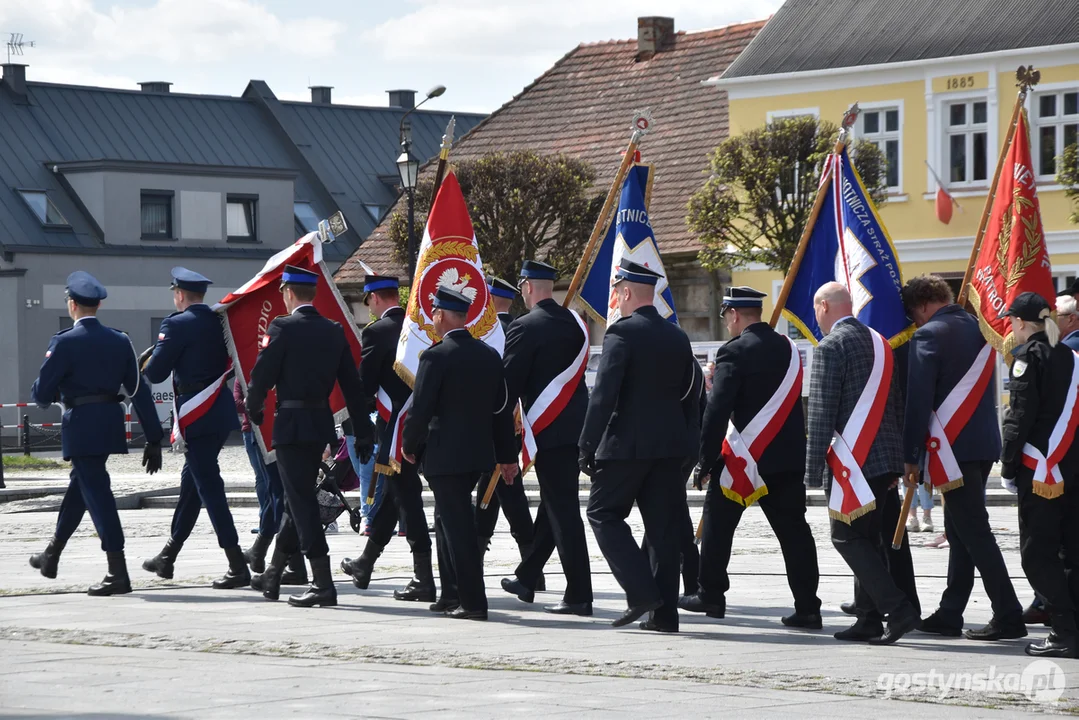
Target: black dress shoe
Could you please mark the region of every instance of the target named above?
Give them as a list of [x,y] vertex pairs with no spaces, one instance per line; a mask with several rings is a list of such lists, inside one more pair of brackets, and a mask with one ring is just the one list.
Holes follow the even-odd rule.
[[457,607],[461,604],[458,599],[453,599],[441,598],[429,606],[429,610],[434,613],[444,613]]
[[967,639],[985,641],[996,641],[1006,639],[1018,639],[1028,636],[1027,627],[1021,622],[999,622],[994,617],[985,627],[977,629],[968,629],[963,633]]
[[1044,606],[1033,604],[1023,612],[1022,621],[1027,625],[1036,625],[1040,624],[1044,626],[1050,626],[1050,618],[1048,612],[1045,611]]
[[643,604],[630,607],[617,619],[611,623],[613,627],[622,627],[630,624],[639,619],[645,614],[654,611],[663,605],[662,600],[657,600]]
[[868,640],[871,645],[888,645],[893,644],[906,634],[918,627],[920,623],[920,618],[918,613],[909,603],[890,615],[884,632],[880,637]]
[[468,610],[460,606],[458,606],[445,612],[446,617],[455,619],[472,620],[479,620],[486,621],[488,618],[488,610]]
[[515,578],[503,578],[501,581],[501,588],[508,593],[516,595],[522,602],[530,603],[534,603],[534,591],[528,589],[519,579]]
[[562,601],[555,605],[549,605],[544,607],[544,611],[551,614],[562,615],[593,616],[592,602],[578,603],[567,603]]
[[840,610],[844,613],[848,615],[855,616],[857,615],[857,608],[854,602],[845,602],[840,605]]
[[719,619],[725,618],[725,602],[716,604],[705,602],[699,594],[681,596],[678,602],[678,607],[689,612],[704,613],[709,617]]
[[796,612],[792,614],[781,618],[781,621],[784,626],[798,628],[819,630],[823,628],[822,617],[819,613],[800,613]]
[[1029,643],[1025,649],[1025,653],[1030,656],[1041,657],[1066,658],[1074,658],[1079,657],[1079,645],[1075,636],[1067,637],[1059,636],[1055,632],[1051,632],[1041,643]]
[[875,619],[859,618],[851,627],[834,633],[834,638],[838,640],[866,642],[880,637],[884,631],[883,625],[880,621]]
[[639,629],[649,631],[665,633],[677,633],[679,628],[658,623],[651,619],[643,621],[639,624]]
[[937,611],[922,620],[921,624],[918,628],[921,632],[949,637],[960,637],[963,633],[963,629],[943,620],[940,615],[940,611]]

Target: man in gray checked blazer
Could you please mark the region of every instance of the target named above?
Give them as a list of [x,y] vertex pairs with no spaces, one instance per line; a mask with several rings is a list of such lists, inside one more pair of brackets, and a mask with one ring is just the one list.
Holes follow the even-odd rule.
[[[891,644],[920,624],[919,613],[892,579],[888,569],[881,510],[903,471],[901,427],[896,386],[897,375],[893,373],[892,387],[880,425],[861,469],[876,498],[876,508],[847,524],[834,518],[830,523],[833,544],[855,575],[858,620],[852,627],[834,634],[837,639],[867,641],[873,644]],[[806,485],[820,488],[826,463],[826,455],[835,431],[844,429],[871,374],[874,355],[870,330],[854,317],[850,293],[840,283],[828,283],[817,291],[814,300],[816,319],[825,335],[814,352],[809,398]],[[887,629],[882,626],[881,615],[888,616]]]

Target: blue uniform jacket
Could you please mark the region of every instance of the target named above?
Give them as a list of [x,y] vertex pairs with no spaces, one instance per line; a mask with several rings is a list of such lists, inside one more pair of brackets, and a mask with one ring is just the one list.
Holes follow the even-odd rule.
[[102,325],[96,318],[89,317],[81,320],[73,327],[53,336],[37,379],[31,389],[31,398],[42,409],[57,401],[63,402],[66,407],[62,421],[62,447],[64,460],[76,457],[127,453],[123,406],[118,402],[88,404],[71,408],[72,400],[86,396],[119,394],[122,386],[133,399],[134,409],[142,425],[148,442],[160,444],[163,434],[154,406],[149,384],[140,380],[135,353],[129,339],[122,333]]
[[[161,383],[172,373],[178,408],[201,390],[219,378],[225,371],[230,361],[220,317],[205,304],[197,304],[163,319],[153,352],[143,369],[144,376],[152,383]],[[189,426],[185,434],[185,440],[239,429],[240,425],[232,397],[226,384],[208,412]]]
[[1067,346],[1074,351],[1079,352],[1079,331],[1074,331],[1062,339],[1061,343]]
[[[952,304],[942,308],[923,326],[917,330],[910,341],[908,377],[904,429],[904,458],[907,463],[919,463],[924,453],[931,412],[939,406],[971,366],[985,343],[977,321],[959,306]],[[1001,439],[995,401],[995,380],[991,380],[966,426],[959,434],[952,446],[957,462],[998,460],[1001,450]]]

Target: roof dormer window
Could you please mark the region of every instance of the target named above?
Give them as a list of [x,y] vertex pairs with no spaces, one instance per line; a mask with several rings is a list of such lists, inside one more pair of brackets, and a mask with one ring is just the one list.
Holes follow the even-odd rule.
[[27,190],[21,189],[17,191],[29,208],[39,220],[44,227],[68,227],[69,224],[51,200],[43,190]]

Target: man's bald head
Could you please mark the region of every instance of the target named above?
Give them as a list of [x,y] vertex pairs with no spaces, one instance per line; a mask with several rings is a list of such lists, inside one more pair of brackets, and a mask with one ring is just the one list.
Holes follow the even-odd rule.
[[847,316],[853,315],[853,303],[851,295],[847,288],[839,282],[829,282],[819,288],[814,296],[814,307],[818,325],[824,334],[828,334],[837,320]]

